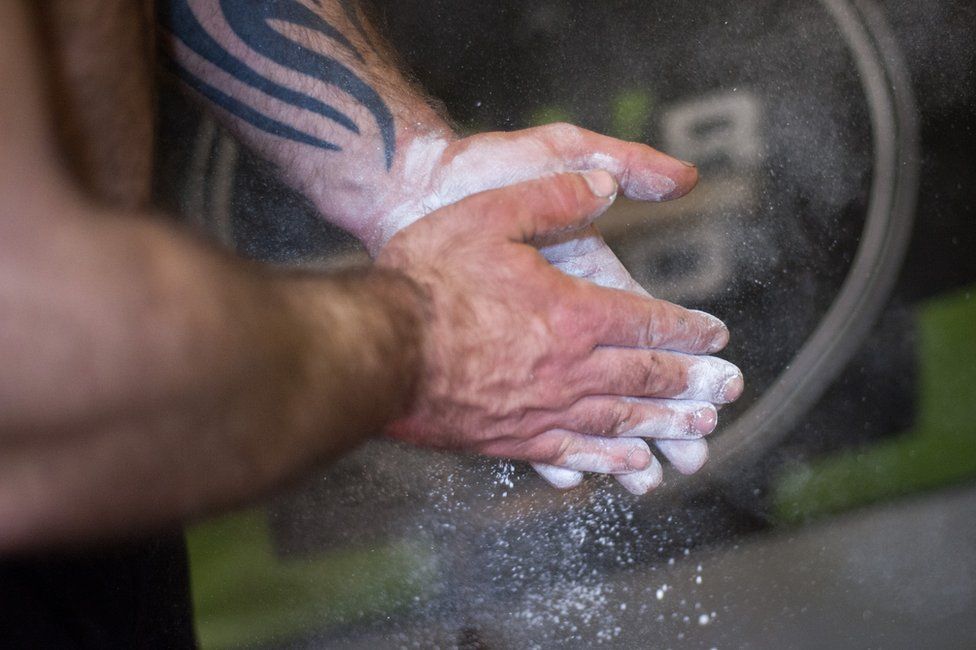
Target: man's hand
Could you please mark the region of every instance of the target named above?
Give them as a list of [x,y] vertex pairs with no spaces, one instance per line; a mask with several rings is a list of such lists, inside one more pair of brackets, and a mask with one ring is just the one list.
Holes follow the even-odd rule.
[[[361,235],[371,250],[380,249],[393,233],[427,213],[473,193],[560,172],[605,168],[613,173],[625,195],[634,200],[661,201],[681,197],[697,184],[697,169],[644,145],[613,139],[566,124],[557,124],[511,133],[485,133],[458,140],[419,138],[406,149],[404,165],[398,166],[400,180],[389,186],[397,190],[378,197]],[[635,426],[632,431],[657,430],[657,447],[681,473],[695,473],[707,460],[707,445],[701,437],[715,429],[718,415],[710,404],[671,402],[660,412],[645,410],[642,426]],[[584,229],[565,233],[537,242],[544,257],[565,273],[605,286],[634,292],[646,297],[651,296],[633,279],[601,237],[594,225]],[[656,487],[662,479],[661,467],[655,460],[646,470],[618,475],[618,480],[630,491],[641,495]],[[575,487],[582,479],[582,474],[542,464],[533,465],[543,478],[558,488]],[[731,402],[741,391],[741,386],[726,397]],[[689,417],[696,418],[696,425],[686,423]],[[682,419],[676,413],[695,414]],[[669,428],[661,422],[675,422]]]
[[[562,236],[558,241],[551,242],[542,250],[549,261],[565,272],[591,281],[602,286],[619,288],[646,297],[652,297],[630,274],[606,244],[594,225],[583,231]],[[708,445],[702,436],[710,434],[718,424],[717,412],[712,404],[696,405],[693,401],[683,405],[672,400],[669,405],[676,410],[699,408],[694,426],[687,422],[683,432],[680,427],[681,420],[672,420],[675,424],[655,441],[657,448],[680,473],[688,475],[697,472],[708,460]],[[662,474],[657,466],[646,470],[617,476],[617,480],[632,493],[642,495],[657,487],[662,479]],[[564,489],[577,486],[582,480],[583,474],[555,467],[536,464],[535,468],[543,478],[556,487]],[[741,385],[726,395],[727,401],[734,401],[742,391]]]
[[692,356],[714,352],[727,342],[728,333],[717,319],[660,301],[594,285],[554,270],[533,244],[585,227],[609,206],[616,192],[616,182],[604,171],[591,171],[585,175],[565,174],[476,195],[431,214],[394,236],[379,256],[379,263],[407,273],[426,291],[430,306],[420,394],[409,416],[391,426],[391,435],[427,446],[465,450],[552,465],[567,470],[623,474],[658,467],[642,437],[695,438],[714,425],[714,409],[708,402],[724,402],[737,396],[738,369],[719,359]]

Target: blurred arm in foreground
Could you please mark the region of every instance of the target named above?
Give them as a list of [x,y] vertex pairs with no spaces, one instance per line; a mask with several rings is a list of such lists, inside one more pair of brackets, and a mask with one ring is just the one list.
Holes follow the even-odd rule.
[[617,184],[605,173],[567,174],[478,194],[435,213],[397,234],[384,249],[377,269],[329,276],[275,271],[216,251],[147,213],[107,206],[82,189],[54,132],[41,62],[49,54],[38,48],[24,2],[0,3],[0,135],[0,358],[0,551],[135,533],[247,500],[346,450],[401,416],[401,435],[424,445],[616,472],[645,469],[652,459],[640,439],[592,439],[547,431],[575,426],[573,406],[592,396],[678,393],[698,370],[698,358],[642,347],[687,348],[702,353],[723,346],[728,334],[714,319],[583,282],[551,269],[530,242],[586,226],[612,203]]
[[247,498],[315,460],[335,456],[405,409],[418,380],[422,313],[417,289],[398,273],[379,271],[329,278],[271,272],[212,250],[155,218],[103,207],[78,189],[54,136],[43,82],[46,70],[23,3],[0,2],[0,135],[0,356],[5,362],[0,377],[0,550],[135,531]]
[[[308,196],[326,218],[355,234],[376,257],[396,233],[425,215],[478,192],[559,173],[603,169],[613,174],[625,195],[636,200],[659,201],[679,198],[697,183],[697,169],[641,144],[618,141],[564,123],[512,133],[484,133],[461,139],[419,91],[400,75],[391,55],[352,0],[265,0],[251,4],[226,0],[162,0],[160,18],[167,38],[168,66],[246,142],[278,165],[285,180]],[[551,420],[559,429],[545,433],[553,439],[634,437],[651,439],[682,473],[696,472],[708,458],[704,437],[716,427],[718,405],[736,399],[742,390],[742,376],[733,365],[710,358],[694,360],[695,378],[670,374],[668,366],[643,367],[656,382],[683,387],[677,391],[618,390],[591,396],[572,405],[573,417]],[[614,289],[639,295],[646,306],[676,315],[680,313],[652,299],[629,274],[592,226],[535,241],[544,256],[563,272]],[[599,472],[606,460],[596,456],[588,463],[535,464],[541,475],[558,487],[571,487],[581,480],[580,470]],[[651,362],[647,350],[662,347],[657,333],[687,326],[680,320],[634,323],[649,334],[632,351],[634,363]],[[642,495],[661,481],[661,468],[655,459],[644,471],[622,473],[617,478],[631,491]],[[419,410],[389,429],[393,435],[414,439],[431,427]],[[692,354],[717,352],[722,346],[705,347],[687,337],[670,343],[669,352]],[[487,269],[506,261],[484,252],[478,255]],[[515,292],[522,277],[514,273],[504,290]],[[486,332],[485,345],[508,334]],[[523,425],[530,430],[541,425],[527,418]],[[486,214],[482,228],[492,228]],[[452,245],[468,251],[459,239]]]

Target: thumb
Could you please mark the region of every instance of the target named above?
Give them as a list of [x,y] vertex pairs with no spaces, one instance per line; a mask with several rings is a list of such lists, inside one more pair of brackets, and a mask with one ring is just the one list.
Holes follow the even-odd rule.
[[513,241],[527,242],[562,231],[579,229],[585,227],[608,208],[616,197],[618,185],[612,175],[602,170],[591,170],[583,173],[563,173],[484,192],[468,197],[452,206],[452,220],[467,220],[472,228],[489,231]]
[[643,201],[659,201],[676,199],[692,190],[698,181],[698,171],[694,166],[667,155],[644,144],[622,141],[566,124],[552,124],[513,133],[513,147],[522,147],[525,139],[535,142],[541,142],[571,169],[605,169],[614,175],[621,184],[624,195],[631,199]]

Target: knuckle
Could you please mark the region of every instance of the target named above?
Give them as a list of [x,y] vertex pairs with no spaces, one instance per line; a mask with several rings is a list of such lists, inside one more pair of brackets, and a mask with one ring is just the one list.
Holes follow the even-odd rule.
[[600,435],[610,435],[619,434],[625,427],[628,416],[623,405],[618,403],[614,403],[607,406],[603,420],[599,425],[593,428],[593,432]]
[[552,450],[549,456],[548,462],[553,465],[560,466],[567,464],[570,460],[575,450],[575,446],[571,438],[567,436],[560,436],[553,446]]
[[672,307],[671,317],[669,323],[668,340],[679,345],[676,347],[684,346],[691,349],[688,351],[695,351],[697,342],[693,327],[687,313],[683,309]]
[[569,346],[571,350],[577,348],[587,350],[592,348],[595,340],[592,327],[588,326],[590,319],[584,305],[564,294],[565,299],[557,302],[549,307],[549,318],[550,328],[553,334],[558,340],[561,346]]
[[545,135],[550,138],[557,140],[564,140],[574,138],[578,135],[579,128],[567,122],[561,121],[544,126]]
[[651,352],[646,358],[642,365],[641,373],[642,371],[643,387],[647,395],[657,395],[666,391],[670,382],[667,373],[667,366],[659,355]]
[[664,429],[668,435],[683,436],[690,434],[692,427],[692,414],[674,408],[670,408],[667,413],[666,426]]
[[662,329],[663,323],[667,321],[661,317],[662,306],[660,301],[654,300],[650,304],[646,312],[643,327],[643,339],[640,341],[641,345],[648,347],[656,347],[662,339]]
[[696,421],[697,417],[696,412],[687,412],[676,417],[676,428],[683,436],[694,436],[697,432]]
[[720,339],[724,324],[716,318],[704,312],[689,310],[673,304],[674,315],[673,322],[673,329],[670,337],[675,344],[677,349],[697,354],[707,353],[715,351],[715,342]]
[[676,331],[679,341],[687,347],[688,352],[695,353],[705,352],[707,348],[709,326],[704,322],[702,318],[682,309],[678,318],[678,323],[679,327]]
[[695,353],[704,351],[703,343],[705,339],[707,327],[693,313],[686,309],[668,302],[658,302],[657,329],[657,342],[662,345],[669,345],[676,350]]
[[618,403],[613,407],[615,412],[614,415],[612,428],[608,433],[619,435],[632,431],[640,421],[640,415],[639,410],[635,405],[626,403]]

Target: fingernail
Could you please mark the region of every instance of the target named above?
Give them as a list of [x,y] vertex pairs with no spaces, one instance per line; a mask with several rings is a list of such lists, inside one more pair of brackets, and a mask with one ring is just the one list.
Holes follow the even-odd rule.
[[720,391],[720,398],[727,403],[733,402],[740,397],[744,389],[744,379],[740,371],[727,380],[723,385]]
[[627,456],[627,467],[633,470],[645,470],[651,463],[652,457],[649,450],[645,444],[641,444],[634,447]]
[[705,407],[694,413],[692,422],[695,431],[704,435],[707,435],[713,432],[717,425],[718,418],[717,411],[714,407]]
[[598,197],[613,200],[617,192],[617,183],[613,176],[609,173],[603,170],[590,170],[581,174],[593,194]]
[[692,168],[697,168],[697,165],[691,162],[686,161],[678,159],[680,163],[687,167]]

